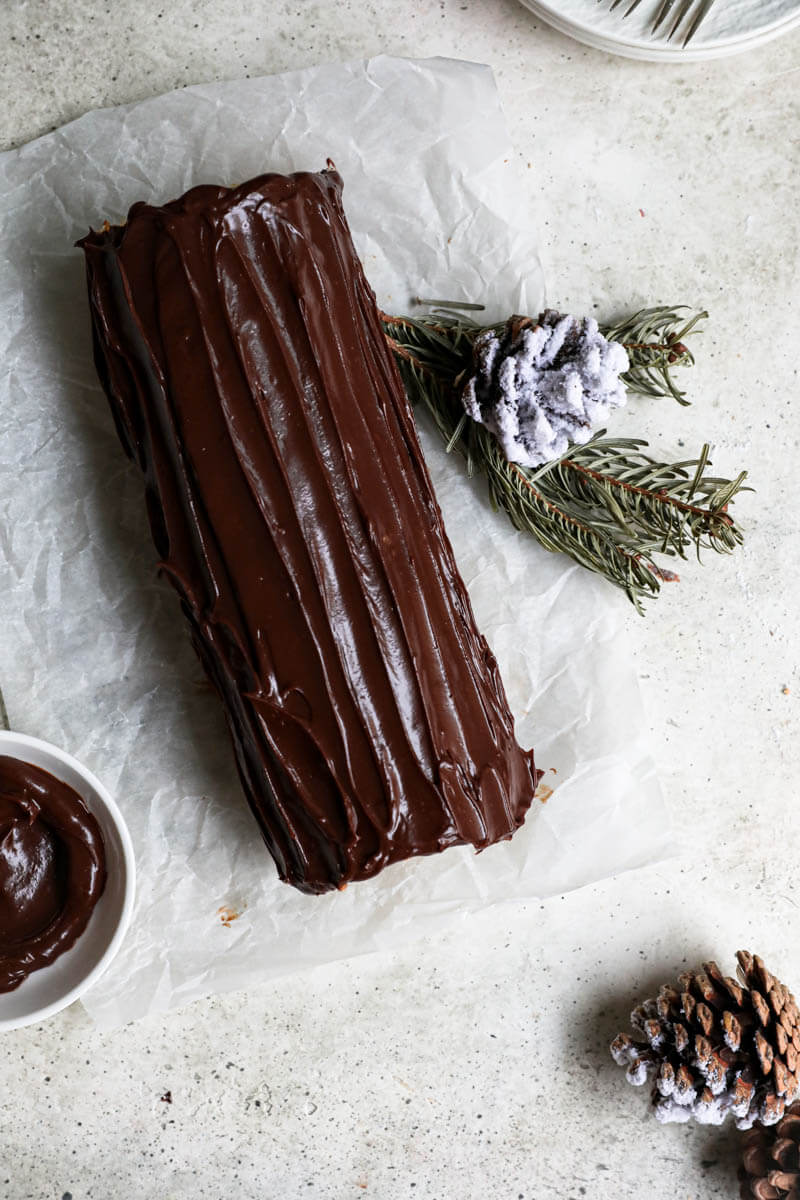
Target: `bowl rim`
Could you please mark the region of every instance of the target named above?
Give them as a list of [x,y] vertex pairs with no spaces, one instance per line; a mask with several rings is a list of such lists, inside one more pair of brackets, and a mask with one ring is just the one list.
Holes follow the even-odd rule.
[[[104,805],[119,838],[124,866],[125,876],[122,906],[115,930],[104,952],[89,972],[76,984],[56,1000],[20,1016],[5,1019],[0,1016],[0,1032],[9,1031],[44,1021],[75,1002],[96,982],[109,966],[117,953],[130,923],[135,897],[136,872],[133,845],[125,819],[112,795],[92,771],[72,755],[47,741],[11,730],[0,729],[0,755],[7,754],[23,761],[25,748],[33,750],[50,759],[55,769],[50,772],[58,775],[57,767],[59,763],[68,767],[81,778],[89,790],[97,795]],[[90,797],[81,797],[91,810]]]

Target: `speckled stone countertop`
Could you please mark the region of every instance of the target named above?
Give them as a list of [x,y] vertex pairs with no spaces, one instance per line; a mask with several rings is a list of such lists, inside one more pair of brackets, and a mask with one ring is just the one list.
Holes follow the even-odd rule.
[[0,1043],[0,1197],[83,1200],[416,1197],[428,1200],[726,1199],[736,1194],[734,1138],[730,1130],[659,1127],[647,1117],[645,1096],[626,1086],[606,1047],[635,1001],[687,964],[714,954],[729,970],[738,947],[757,949],[790,985],[800,986],[795,795],[798,770],[800,507],[796,490],[800,210],[796,201],[800,119],[800,33],[741,57],[688,67],[642,65],[588,50],[542,26],[514,0],[372,0],[368,3],[190,0],[113,5],[95,0],[11,0],[0,10],[0,41],[4,49],[0,142],[15,146],[93,107],[129,101],[189,83],[258,74],[376,53],[459,56],[489,62],[494,69],[542,234],[551,304],[600,314],[653,302],[684,301],[711,309],[687,411],[665,402],[647,408],[647,436],[668,454],[711,437],[721,474],[748,467],[757,492],[737,504],[748,538],[743,552],[687,568],[645,620],[629,615],[659,765],[684,845],[679,858],[540,905],[489,912],[450,934],[393,955],[364,958],[99,1035],[78,1005],[43,1026],[4,1035]]

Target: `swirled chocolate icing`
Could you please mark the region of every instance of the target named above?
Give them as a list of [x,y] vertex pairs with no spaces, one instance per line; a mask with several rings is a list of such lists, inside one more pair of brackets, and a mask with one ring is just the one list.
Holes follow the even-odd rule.
[[0,994],[15,989],[31,972],[48,965],[71,947],[83,932],[104,889],[106,878],[105,852],[100,827],[76,791],[44,769],[4,755],[0,759]]
[[198,654],[224,702],[243,787],[282,877],[306,892],[320,892],[374,875],[389,863],[466,842],[480,849],[514,833],[530,805],[537,779],[532,754],[519,748],[494,657],[479,632],[447,538],[396,365],[383,334],[375,299],[355,253],[341,204],[341,178],[332,170],[288,176],[265,175],[234,189],[205,185],[164,206],[133,205],[126,224],[84,238],[97,367],[125,446],[144,472],[148,512],[161,566],[181,598]]

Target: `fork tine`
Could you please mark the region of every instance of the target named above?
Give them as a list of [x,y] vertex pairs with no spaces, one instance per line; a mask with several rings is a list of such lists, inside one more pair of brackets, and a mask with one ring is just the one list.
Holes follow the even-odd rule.
[[641,0],[632,0],[632,1],[627,9],[624,14],[624,18],[625,17],[629,16],[638,6]]
[[693,0],[680,0],[678,7],[678,11],[673,24],[668,35],[668,40],[671,40],[679,27],[683,21],[692,5]]
[[663,0],[657,12],[653,23],[651,27],[651,32],[655,34],[665,19],[666,19],[674,4],[675,0]]
[[686,47],[696,32],[699,26],[712,6],[715,0],[700,0],[700,3],[692,21],[692,23],[683,41],[682,46]]

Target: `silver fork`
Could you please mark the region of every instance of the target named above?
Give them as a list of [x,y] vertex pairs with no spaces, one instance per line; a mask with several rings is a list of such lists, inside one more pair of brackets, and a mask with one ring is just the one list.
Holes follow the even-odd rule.
[[[686,20],[686,31],[681,42],[684,47],[689,43],[713,4],[715,0],[662,0],[651,26],[651,32],[654,36],[672,13],[674,17],[666,39],[671,40]],[[642,0],[632,0],[622,16],[626,17],[637,8]],[[617,8],[625,0],[612,0],[611,11]]]

